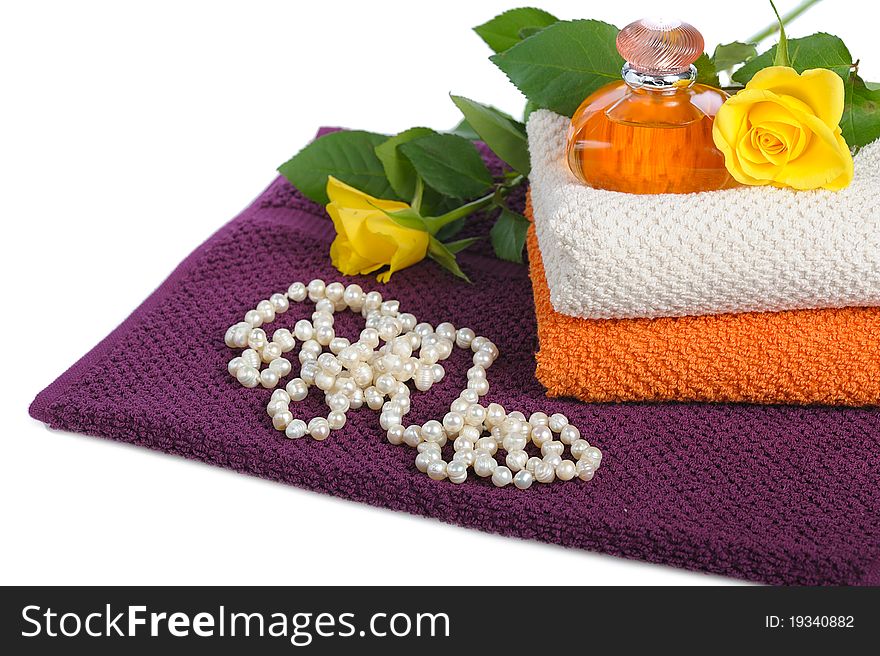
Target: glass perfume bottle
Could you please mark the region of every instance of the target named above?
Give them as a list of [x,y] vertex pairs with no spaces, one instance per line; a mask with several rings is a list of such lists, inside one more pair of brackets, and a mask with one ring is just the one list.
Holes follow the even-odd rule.
[[595,188],[639,194],[680,193],[714,190],[736,185],[725,167],[723,154],[714,146],[712,131],[715,114],[728,96],[723,90],[696,83],[697,70],[693,64],[704,51],[704,38],[692,25],[678,21],[642,19],[625,27],[617,36],[617,49],[626,62],[622,72],[623,79],[602,87],[584,101],[572,117],[567,149],[569,167],[580,180]]

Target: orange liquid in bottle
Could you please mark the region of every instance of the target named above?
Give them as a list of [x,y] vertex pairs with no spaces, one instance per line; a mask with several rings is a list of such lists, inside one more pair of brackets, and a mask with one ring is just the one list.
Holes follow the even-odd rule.
[[723,154],[714,146],[712,131],[715,113],[728,96],[723,91],[700,84],[674,91],[635,90],[622,81],[607,85],[589,97],[574,115],[569,132],[568,159],[572,172],[591,187],[637,194],[682,193],[720,189],[736,185],[725,166]]

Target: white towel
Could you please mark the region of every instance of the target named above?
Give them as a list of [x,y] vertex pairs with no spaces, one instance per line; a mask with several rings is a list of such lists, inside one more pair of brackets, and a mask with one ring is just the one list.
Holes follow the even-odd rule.
[[564,156],[569,119],[545,110],[533,112],[527,125],[532,165],[530,177],[532,203],[537,234],[554,308],[562,314],[594,319],[656,317],[880,305],[880,140],[866,147],[855,157],[855,180],[845,191],[796,191],[766,187],[749,187],[682,195],[636,195],[593,189],[578,182],[569,170]]

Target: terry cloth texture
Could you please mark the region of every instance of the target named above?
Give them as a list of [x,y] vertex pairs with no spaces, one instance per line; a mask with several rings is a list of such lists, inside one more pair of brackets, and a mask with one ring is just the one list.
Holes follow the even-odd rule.
[[686,195],[634,195],[593,189],[579,183],[569,171],[564,155],[569,119],[541,109],[530,116],[528,131],[532,165],[530,180],[538,236],[554,308],[563,314],[595,319],[680,316],[880,305],[880,141],[867,146],[855,158],[855,181],[842,192],[816,191],[802,192],[766,187],[748,187]]
[[[539,337],[536,375],[552,397],[569,396],[592,402],[651,401],[688,401],[865,406],[880,405],[880,308],[855,308],[640,319],[583,319],[562,314],[554,309],[539,243],[540,221],[536,218],[527,238]],[[532,208],[527,206],[526,215],[532,218]]]
[[[378,426],[378,414],[365,409],[351,412],[345,428],[323,442],[284,439],[264,413],[270,390],[242,388],[225,370],[233,352],[222,343],[226,328],[260,300],[296,280],[341,279],[327,258],[333,227],[324,213],[279,178],[253,204],[194,251],[124,323],[35,399],[31,415],[55,428],[101,436],[191,458],[332,495],[497,533],[765,582],[815,584],[880,584],[880,414],[873,411],[727,405],[591,405],[572,400],[547,399],[533,374],[536,337],[533,301],[526,267],[496,261],[487,242],[460,255],[463,268],[476,282],[470,286],[428,261],[398,273],[383,288],[371,276],[348,279],[401,301],[402,308],[429,322],[450,321],[493,338],[502,354],[489,372],[492,388],[488,398],[512,410],[564,412],[605,455],[593,482],[537,485],[525,492],[471,476],[463,485],[432,481],[414,468],[414,449],[388,444]],[[441,416],[463,385],[469,360],[458,348],[446,363],[449,375],[427,393],[413,392],[413,424]],[[317,393],[292,409],[305,419],[326,410]],[[340,313],[336,324],[344,335],[353,336],[362,324],[351,313]],[[311,314],[310,304],[298,304],[270,329]],[[184,352],[188,365],[173,367]],[[511,201],[522,210],[521,196]],[[485,235],[486,224],[474,228]]]

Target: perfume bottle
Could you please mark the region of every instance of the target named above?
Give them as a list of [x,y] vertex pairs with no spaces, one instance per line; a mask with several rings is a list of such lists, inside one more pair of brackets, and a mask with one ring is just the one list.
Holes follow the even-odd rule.
[[678,21],[642,19],[625,27],[617,36],[617,49],[626,62],[622,72],[623,79],[606,85],[587,98],[574,114],[568,136],[567,155],[570,169],[581,181],[595,188],[639,194],[685,193],[720,189],[736,185],[725,167],[724,156],[714,145],[712,131],[715,114],[728,96],[722,90],[696,83],[697,70],[693,64],[704,51],[704,38],[692,25]]

